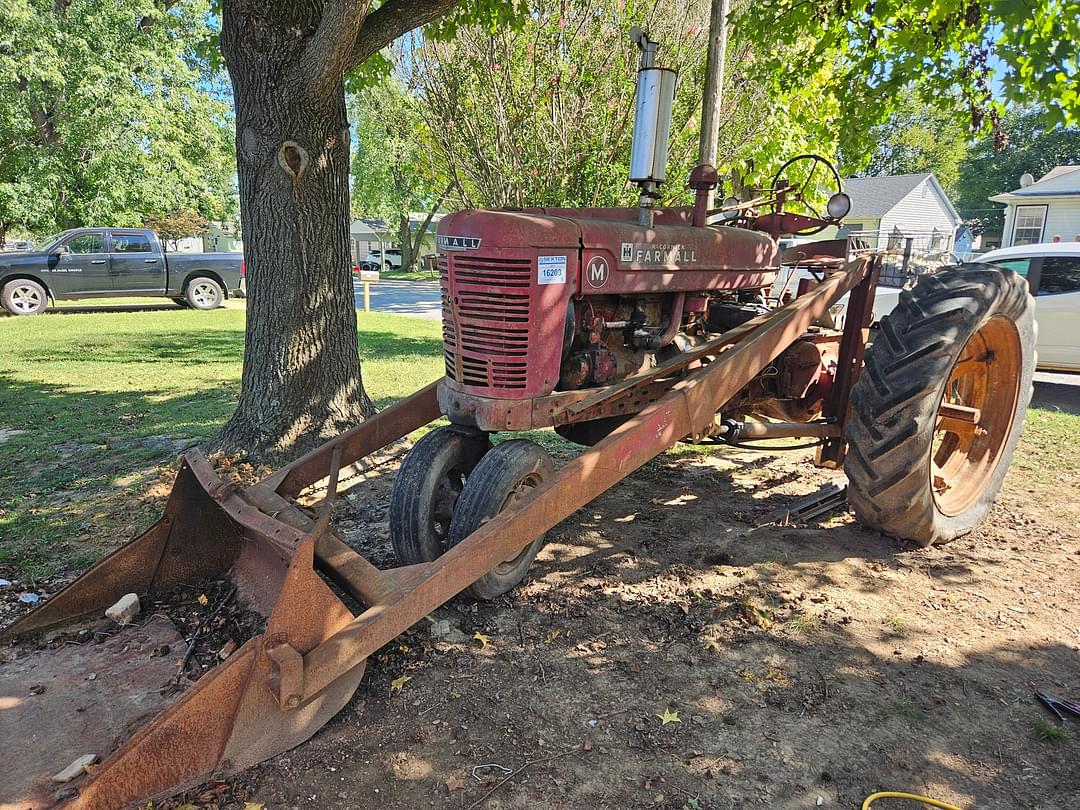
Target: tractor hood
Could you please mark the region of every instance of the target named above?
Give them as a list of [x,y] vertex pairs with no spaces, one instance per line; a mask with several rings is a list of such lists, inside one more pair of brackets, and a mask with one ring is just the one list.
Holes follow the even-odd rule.
[[448,215],[440,222],[437,232],[437,246],[440,252],[477,251],[485,255],[533,249],[572,251],[583,248],[586,254],[604,254],[615,268],[626,271],[756,271],[775,268],[778,262],[778,249],[774,240],[760,232],[726,226],[694,227],[690,224],[690,208],[657,209],[654,226],[648,228],[637,223],[637,209],[617,208],[535,208],[515,210],[465,210]]

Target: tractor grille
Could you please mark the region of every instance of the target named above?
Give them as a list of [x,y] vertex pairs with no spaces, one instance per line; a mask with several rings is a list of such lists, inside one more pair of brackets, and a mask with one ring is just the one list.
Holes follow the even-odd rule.
[[452,256],[448,269],[447,257],[439,256],[439,264],[442,287],[443,329],[447,375],[461,383],[472,387],[517,390],[527,386],[529,326],[533,265],[531,260]]

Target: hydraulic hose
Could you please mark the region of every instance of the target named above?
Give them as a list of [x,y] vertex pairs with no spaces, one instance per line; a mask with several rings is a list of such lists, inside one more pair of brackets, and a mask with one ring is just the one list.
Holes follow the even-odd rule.
[[864,800],[861,810],[868,810],[876,800],[886,798],[896,798],[919,802],[927,806],[944,810],[962,810],[961,808],[935,799],[905,792],[884,791],[875,793],[869,796]]

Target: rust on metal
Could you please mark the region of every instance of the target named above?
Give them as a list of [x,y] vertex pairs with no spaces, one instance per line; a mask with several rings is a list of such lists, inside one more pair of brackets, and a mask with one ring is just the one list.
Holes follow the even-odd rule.
[[386,408],[355,427],[289,464],[262,482],[264,486],[288,497],[294,497],[307,487],[326,476],[332,454],[340,448],[342,465],[349,465],[394,442],[440,417],[437,393],[439,381],[435,381],[416,393]]
[[[868,330],[872,319],[874,299],[881,267],[880,257],[865,257],[869,265],[867,274],[851,292],[840,345],[837,369],[831,392],[823,410],[823,417],[839,424],[841,428],[846,424],[851,390],[857,380],[862,368]],[[830,468],[838,468],[842,465],[846,449],[842,428],[839,434],[826,440],[817,451],[815,465]]]
[[[234,773],[304,741],[345,705],[359,684],[369,655],[634,470],[686,437],[710,435],[717,411],[825,314],[835,300],[870,283],[867,261],[860,258],[786,306],[762,315],[646,373],[598,390],[543,401],[552,425],[623,414],[628,420],[533,491],[531,495],[493,518],[433,562],[381,571],[345,543],[329,524],[342,468],[393,443],[440,416],[438,384],[433,384],[243,491],[221,480],[197,450],[186,453],[162,518],[146,533],[103,560],[70,586],[3,632],[5,638],[40,632],[101,611],[125,593],[156,594],[185,582],[230,577],[241,599],[266,616],[266,629],[193,685],[107,757],[94,774],[78,779],[79,794],[69,805],[80,810],[109,810],[171,793],[215,775]],[[841,419],[828,424],[764,427],[770,434],[836,436]],[[313,515],[290,500],[308,486],[326,479],[328,492]],[[362,608],[355,617],[320,574],[355,598]],[[537,419],[536,403],[529,403],[529,419]]]
[[427,566],[428,570],[388,610],[382,606],[371,607],[304,657],[304,696],[316,693],[434,609],[464,589],[503,560],[511,558],[533,540],[685,436],[703,433],[714,418],[715,410],[751,380],[779,352],[792,343],[839,298],[867,277],[867,261],[859,258],[806,295],[769,314],[760,326],[713,362],[691,373],[664,396],[563,467],[556,476],[537,488],[532,497],[517,507],[499,514]]

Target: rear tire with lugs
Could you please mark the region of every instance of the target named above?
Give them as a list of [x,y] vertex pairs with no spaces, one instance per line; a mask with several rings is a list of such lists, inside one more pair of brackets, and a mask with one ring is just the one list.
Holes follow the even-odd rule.
[[1016,446],[1031,395],[1035,358],[1034,303],[1024,279],[1011,271],[967,265],[921,277],[915,287],[901,294],[897,308],[883,320],[866,354],[864,369],[852,391],[850,413],[845,432],[848,448],[844,466],[849,481],[848,498],[860,522],[889,535],[924,545],[947,542],[974,530],[987,514],[1001,486]]

